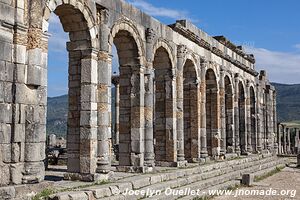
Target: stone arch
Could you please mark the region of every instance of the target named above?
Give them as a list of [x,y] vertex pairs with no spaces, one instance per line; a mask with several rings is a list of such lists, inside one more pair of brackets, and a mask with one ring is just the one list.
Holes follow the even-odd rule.
[[[65,3],[65,1],[57,1],[51,0],[46,2],[44,9],[40,8],[40,15],[38,19],[36,12],[30,13],[31,18],[34,22],[30,25],[28,32],[28,41],[27,50],[29,63],[28,64],[28,87],[38,91],[44,86],[36,80],[30,79],[29,76],[34,77],[47,77],[47,60],[48,42],[47,33],[49,24],[49,20],[51,13],[55,13],[59,18],[65,32],[69,33],[70,42],[67,43],[67,49],[69,53],[69,81],[68,100],[69,104],[68,117],[67,139],[68,159],[68,172],[72,173],[89,174],[94,174],[96,171],[96,158],[97,144],[91,141],[96,137],[93,131],[96,127],[97,117],[95,118],[97,111],[92,109],[91,104],[96,103],[97,83],[97,44],[96,39],[97,31],[94,18],[90,8],[80,2],[73,1]],[[83,149],[93,149],[93,151],[83,151]],[[36,21],[41,22],[36,26]],[[27,169],[24,171],[29,171],[32,169]],[[47,82],[47,78],[45,78],[45,83]],[[79,134],[83,132],[86,134]]]
[[192,63],[194,67],[194,69],[196,73],[197,82],[200,82],[199,78],[199,74],[200,74],[197,66],[198,66],[197,64],[198,62],[196,57],[195,54],[191,53],[187,53],[185,59],[185,65],[187,61],[188,62],[192,62]]
[[169,44],[168,42],[164,40],[159,38],[153,46],[153,55],[152,60],[153,62],[155,58],[155,54],[158,49],[162,47],[163,48],[165,49],[168,54],[168,56],[170,60],[172,66],[172,70],[175,66],[176,60],[175,61],[175,56],[171,56],[174,55],[175,55],[173,48]]
[[120,166],[143,166],[144,160],[139,158],[143,152],[144,147],[141,141],[143,136],[143,122],[142,118],[143,112],[140,108],[144,106],[144,100],[143,63],[143,57],[144,55],[141,40],[136,28],[127,21],[121,20],[115,24],[111,31],[109,38],[109,51],[111,51],[113,43],[116,47],[119,60],[119,69],[120,73],[119,78],[119,116],[117,116],[119,121],[119,153],[118,157]]
[[247,141],[246,122],[246,95],[245,84],[244,86],[243,81],[240,80],[238,83],[237,88],[238,86],[238,106],[239,124],[239,136],[241,153],[244,154],[246,151]]
[[[68,1],[68,3],[63,2],[65,1],[55,0],[51,0],[47,1],[43,12],[42,23],[42,29],[44,33],[48,31],[50,15],[57,10],[57,8],[64,6],[68,6],[73,7],[74,10],[77,10],[77,12],[73,12],[72,15],[76,15],[77,19],[78,20],[73,22],[79,22],[77,24],[77,28],[80,29],[80,26],[86,26],[86,33],[84,33],[89,35],[92,42],[93,49],[94,48],[98,48],[98,44],[97,40],[98,30],[95,18],[92,12],[92,10],[96,10],[96,5],[93,3],[88,6],[85,4],[79,1]],[[69,26],[63,26],[65,32],[69,32],[72,28]],[[83,24],[80,18],[84,18],[85,22]],[[65,21],[67,20],[69,19],[65,19]],[[74,26],[75,23],[72,25]],[[63,17],[66,18],[66,16]]]
[[117,33],[118,33],[121,31],[125,31],[130,35],[128,36],[132,37],[136,44],[138,55],[137,59],[138,59],[140,64],[143,65],[145,64],[145,50],[143,41],[141,35],[138,30],[134,23],[130,21],[131,20],[124,18],[122,18],[116,22],[111,29],[111,31],[109,37],[109,51],[111,54],[112,50],[112,46],[114,42],[114,39]]
[[153,65],[155,78],[154,79],[154,91],[155,95],[154,112],[154,136],[156,143],[154,148],[155,154],[155,160],[164,162],[167,161],[172,161],[172,151],[168,151],[172,142],[172,137],[169,137],[173,130],[171,126],[168,121],[173,117],[173,102],[174,104],[173,93],[174,88],[173,70],[174,66],[172,64],[169,53],[170,51],[162,46],[161,46],[154,52],[154,56]]
[[200,128],[200,93],[198,85],[199,81],[198,82],[197,69],[194,61],[190,59],[187,59],[183,67],[183,107],[184,129],[184,144],[185,160],[192,161],[199,158],[200,152]]
[[229,153],[234,151],[235,140],[234,139],[234,110],[233,103],[234,105],[234,100],[233,96],[234,92],[232,81],[232,80],[229,75],[225,75],[224,79],[225,93],[225,122],[226,128],[225,126],[226,136],[226,148]]
[[255,90],[253,86],[250,86],[250,92],[249,96],[250,100],[250,117],[249,122],[250,126],[250,130],[249,130],[251,142],[253,152],[257,150],[257,134],[256,127],[257,129],[256,120],[256,95]]
[[218,122],[219,118],[218,113],[218,89],[217,78],[215,72],[212,68],[208,68],[206,72],[206,124],[206,131],[207,147],[208,155],[212,156],[216,154],[216,152],[214,152],[215,148],[219,147],[220,145],[218,140],[217,139],[219,133],[218,132]]

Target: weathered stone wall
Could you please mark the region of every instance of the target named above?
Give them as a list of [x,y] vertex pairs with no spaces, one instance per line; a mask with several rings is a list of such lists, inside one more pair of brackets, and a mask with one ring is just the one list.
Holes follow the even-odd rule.
[[119,157],[120,165],[136,171],[145,171],[145,167],[153,167],[156,161],[167,162],[177,166],[186,161],[199,161],[207,158],[208,154],[216,158],[227,153],[240,153],[268,151],[274,150],[276,126],[276,104],[274,87],[269,84],[264,70],[259,74],[254,70],[255,59],[222,36],[212,37],[185,20],[178,21],[174,24],[169,26],[164,25],[122,0],[73,1],[69,0],[0,0],[0,162],[0,185],[40,182],[44,176],[45,140],[46,136],[47,74],[48,33],[49,19],[51,13],[58,15],[65,31],[69,33],[70,41],[66,44],[69,55],[69,104],[67,145],[68,151],[68,173],[65,177],[87,180],[97,180],[97,173],[106,173],[110,172],[111,142],[111,76],[112,44],[117,47],[120,65],[119,90]]

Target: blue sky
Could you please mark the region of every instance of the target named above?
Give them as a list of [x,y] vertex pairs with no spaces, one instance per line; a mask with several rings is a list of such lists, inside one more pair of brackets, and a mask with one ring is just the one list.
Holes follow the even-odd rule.
[[[247,52],[255,54],[257,62],[256,67],[257,70],[266,69],[270,80],[275,82],[292,84],[299,83],[300,71],[300,1],[296,0],[289,0],[285,1],[275,0],[193,0],[127,0],[127,1],[166,24],[174,23],[176,19],[188,19],[212,36],[219,35],[223,35],[236,44],[245,46]],[[65,49],[65,43],[69,37],[63,32],[58,18],[52,17],[50,21],[50,26],[49,31],[52,35],[49,44],[48,91],[48,96],[55,96],[67,93],[68,55]]]

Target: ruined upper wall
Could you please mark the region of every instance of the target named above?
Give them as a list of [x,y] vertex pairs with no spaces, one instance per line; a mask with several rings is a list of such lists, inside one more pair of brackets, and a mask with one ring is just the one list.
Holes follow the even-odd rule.
[[[223,59],[244,71],[256,77],[258,74],[255,70],[254,66],[255,60],[253,55],[249,55],[244,52],[241,47],[239,47],[230,42],[229,40],[222,36],[213,37],[208,35],[207,33],[200,29],[190,22],[186,20],[179,20],[175,23],[168,26],[163,24],[157,20],[141,11],[130,4],[122,0],[106,1],[108,0],[96,0],[96,4],[97,4],[106,8],[114,12],[114,16],[110,16],[111,25],[122,16],[124,16],[145,29],[152,28],[155,32],[157,36],[177,45],[183,44],[187,44],[181,36],[188,40],[194,43],[193,45],[186,45],[190,48],[196,53],[209,59],[213,60],[209,54],[212,53],[216,56]],[[203,48],[203,50],[197,52],[192,46],[195,44],[199,47]],[[218,64],[223,64],[221,60]]]

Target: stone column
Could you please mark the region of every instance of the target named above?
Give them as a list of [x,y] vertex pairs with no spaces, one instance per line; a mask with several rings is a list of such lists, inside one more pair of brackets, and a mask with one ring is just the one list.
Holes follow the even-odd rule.
[[294,154],[297,154],[298,150],[298,146],[299,136],[299,129],[297,128],[295,128],[295,132],[294,147],[294,151],[295,149]]
[[154,95],[153,96],[154,88],[153,84],[154,80],[154,70],[150,69],[149,68],[145,74],[145,164],[148,166],[154,166],[155,164],[154,144],[153,127],[153,115]]
[[97,153],[97,173],[105,173],[109,172],[111,163],[110,155],[111,137],[111,85],[112,57],[109,53],[108,38],[109,32],[110,30],[108,26],[108,18],[109,12],[105,8],[99,12],[101,12],[102,19],[99,30],[100,34],[100,51],[98,54],[98,78],[97,82],[98,86],[98,90],[97,95],[98,95],[97,102],[97,114],[98,118],[97,125],[98,125],[97,132],[97,144],[98,148]]
[[296,154],[299,154],[300,152],[300,129],[296,129],[296,136],[295,145],[297,149]]
[[266,107],[267,121],[266,125],[267,133],[267,149],[272,151],[274,143],[273,130],[273,92],[270,85],[267,85],[267,91],[266,96],[267,94],[266,101]]
[[[12,132],[14,136],[10,137],[15,141],[21,138],[23,139],[19,142],[12,142],[11,147],[11,159],[12,163],[17,163],[22,160],[24,161],[24,167],[22,170],[23,177],[21,176],[22,183],[34,183],[42,181],[44,178],[44,168],[45,150],[46,128],[47,84],[47,63],[43,58],[47,58],[47,51],[42,43],[47,42],[46,36],[42,34],[41,28],[32,27],[28,29],[27,62],[26,68],[27,72],[27,76],[25,79],[25,84],[14,83],[12,91],[15,91],[15,96],[12,100],[16,105],[12,106],[10,105],[3,108],[1,112],[5,112],[9,116],[10,112],[12,112],[13,120]],[[15,173],[22,173],[17,171],[12,166],[12,176]],[[18,49],[23,53],[21,48],[16,48],[15,51],[18,55]],[[8,62],[5,67],[12,67]],[[17,65],[18,70],[23,70],[21,68]],[[16,70],[15,77],[18,73]],[[21,182],[19,179],[17,182]],[[18,114],[20,118],[18,119]]]
[[98,78],[97,67],[98,69],[97,57],[98,53],[93,50],[86,50],[88,51],[82,52],[83,56],[81,60],[81,71],[80,110],[80,174],[95,174],[96,170],[97,140],[97,95],[96,97],[97,91]]
[[201,158],[206,159],[204,158],[208,157],[207,145],[206,130],[206,71],[208,67],[209,64],[207,60],[202,60],[201,63],[201,81],[200,85],[201,101],[201,150],[200,155],[201,153]]
[[145,128],[145,165],[148,166],[154,166],[155,164],[154,142],[153,116],[154,108],[154,75],[155,77],[153,66],[153,60],[152,60],[154,52],[153,51],[153,46],[154,40],[156,36],[154,30],[150,28],[149,27],[146,31],[146,52],[147,68],[145,71],[145,78],[144,76],[145,82]]
[[187,50],[185,45],[180,45],[179,47],[178,45],[177,56],[177,70],[178,68],[177,75],[177,124],[177,137],[178,143],[177,150],[178,148],[177,160],[179,161],[183,161],[185,160],[184,149],[184,122],[183,103],[183,67],[185,60],[186,52]]
[[[191,92],[191,97],[196,97],[190,102],[191,104],[191,109],[190,109],[193,116],[191,116],[191,157],[193,162],[198,162],[201,157],[201,134],[200,130],[201,124],[201,111],[200,107],[201,105],[200,84],[196,83],[197,84],[190,85],[191,89],[190,94]],[[196,78],[195,82],[196,80],[197,82],[197,76]]]
[[176,79],[175,70],[172,70],[172,73],[171,78],[169,75],[165,76],[166,99],[165,105],[166,111],[166,160],[169,162],[176,162],[178,161],[177,150],[177,134],[176,127],[177,129],[176,120],[176,110],[177,112],[176,105]]
[[276,135],[277,131],[278,133],[277,126],[277,111],[276,107],[277,103],[276,98],[276,91],[274,87],[273,96],[273,130],[274,136],[276,141],[274,146],[276,149],[277,151],[278,147],[278,139],[277,141],[278,137]]
[[226,152],[226,118],[225,101],[225,84],[224,80],[225,74],[224,76],[224,71],[222,68],[220,71],[220,83],[219,87],[220,91],[219,90],[220,100],[220,111],[221,125],[220,130],[221,128],[221,141],[220,150],[220,154],[225,154]]
[[263,147],[262,146],[262,113],[261,104],[262,100],[262,96],[261,92],[262,92],[260,84],[257,84],[256,87],[256,95],[257,99],[256,104],[256,125],[257,123],[256,129],[257,133],[257,145],[256,150],[259,152],[261,152]]
[[247,93],[246,100],[246,107],[245,105],[246,111],[246,117],[245,115],[246,122],[245,126],[246,128],[245,133],[246,131],[247,144],[246,148],[247,152],[251,152],[253,151],[252,146],[252,134],[255,134],[251,132],[251,114],[250,95],[250,84],[248,80],[247,79],[246,88],[246,95]]
[[287,130],[285,125],[282,125],[283,135],[283,153],[286,154],[287,154],[287,136],[286,132]]
[[278,153],[279,155],[282,154],[282,147],[281,140],[282,130],[282,126],[279,122],[278,124],[277,133],[278,148]]
[[291,135],[290,128],[287,128],[287,154],[291,154]]
[[235,86],[234,103],[234,114],[235,132],[235,152],[238,154],[242,153],[241,152],[240,146],[239,125],[239,109],[238,105],[239,97],[239,74],[235,74]]
[[145,99],[144,93],[145,95],[144,80],[144,75],[145,67],[138,65],[140,66],[132,66],[131,87],[131,116],[130,114],[131,122],[131,130],[130,134],[131,138],[131,146],[130,144],[131,151],[131,155],[130,159],[131,161],[131,165],[135,167],[142,168],[144,167],[145,135],[145,126],[144,103]]
[[[112,84],[114,84],[115,88],[115,120],[114,137],[112,137],[112,146],[117,145],[119,145],[119,125],[120,107],[120,91],[119,76],[113,76],[112,79]],[[118,156],[119,155],[116,155],[117,157],[116,157],[118,161]],[[112,153],[114,153],[113,151]]]

